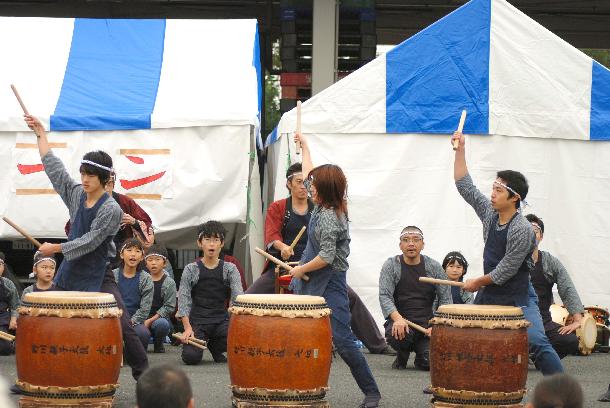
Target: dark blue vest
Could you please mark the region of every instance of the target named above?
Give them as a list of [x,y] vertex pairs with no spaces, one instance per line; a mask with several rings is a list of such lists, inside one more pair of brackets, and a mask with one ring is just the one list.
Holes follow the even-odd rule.
[[[491,284],[479,290],[475,299],[475,304],[486,304],[510,306],[527,306],[528,298],[529,270],[526,257],[516,274],[502,285]],[[498,222],[499,216],[496,214],[490,226],[488,236],[485,245],[483,257],[484,263],[484,274],[486,275],[496,268],[499,263],[504,257],[506,253],[507,239],[508,232],[510,225],[519,213],[517,212],[503,229],[499,231],[495,228]]]

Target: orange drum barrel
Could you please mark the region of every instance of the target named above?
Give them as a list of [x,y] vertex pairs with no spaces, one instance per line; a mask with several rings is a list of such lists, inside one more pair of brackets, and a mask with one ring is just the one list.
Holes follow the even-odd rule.
[[328,407],[328,402],[324,400],[328,385],[332,349],[330,317],[331,311],[322,297],[279,294],[275,295],[239,295],[230,307],[231,317],[229,325],[227,352],[234,406],[239,407],[289,406],[310,407]]
[[25,295],[19,310],[16,347],[16,358],[18,378],[17,385],[24,392],[20,402],[20,407],[47,407],[51,406],[72,407],[92,406],[99,407],[110,407],[114,393],[117,388],[122,356],[122,338],[119,318],[121,314],[113,295],[104,293],[50,291],[29,293]]
[[520,308],[489,305],[469,305],[458,304],[440,306],[431,322],[432,330],[430,349],[431,377],[434,407],[522,407],[520,403],[526,392],[526,384],[528,365],[528,342],[526,329],[529,325]]

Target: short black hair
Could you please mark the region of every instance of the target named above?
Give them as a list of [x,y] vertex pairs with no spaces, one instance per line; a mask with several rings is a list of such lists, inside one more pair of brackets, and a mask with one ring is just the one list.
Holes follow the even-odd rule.
[[166,258],[167,260],[168,256],[168,252],[167,249],[163,245],[155,243],[156,244],[151,245],[146,251],[147,255],[156,254],[160,255]]
[[469,265],[466,259],[462,253],[458,251],[450,251],[445,257],[442,263],[442,268],[445,270],[447,266],[451,263],[456,262],[462,266],[464,271],[462,278],[466,273]]
[[[79,170],[81,174],[82,173],[98,177],[102,186],[106,185],[110,179],[112,173],[111,172],[90,164],[82,163]],[[93,151],[87,153],[83,156],[83,160],[87,160],[99,164],[108,168],[113,168],[113,162],[111,157],[106,152],[99,150]]]
[[302,165],[300,162],[296,162],[289,166],[286,172],[286,179],[287,179],[291,176],[296,173],[302,172]]
[[564,374],[555,374],[555,375],[544,377],[535,387],[531,401],[535,408],[583,408],[583,392],[579,383],[571,376]]
[[534,214],[528,214],[524,217],[531,223],[535,223],[539,225],[540,227],[541,233],[544,234],[544,224],[541,218],[540,218]]
[[[511,170],[504,170],[502,171],[498,171],[496,177],[504,181],[507,186],[518,193],[520,197],[515,204],[516,204],[516,208],[519,208],[521,200],[525,200],[529,190],[529,185],[525,176],[521,173],[517,171]],[[511,198],[516,195],[508,189],[508,197]]]
[[223,243],[225,239],[226,230],[222,223],[214,220],[211,220],[199,226],[198,231],[198,236],[197,241],[201,241],[203,237],[204,238],[219,238]]
[[123,252],[126,249],[132,248],[134,247],[140,249],[144,254],[144,249],[143,245],[139,239],[135,238],[128,238],[122,243],[119,249],[119,254]]
[[0,260],[4,262],[6,258],[5,259],[5,255],[1,250],[0,253]]
[[136,392],[137,404],[139,408],[186,408],[193,395],[189,379],[183,370],[173,365],[159,365],[148,369],[141,375],[136,385]]

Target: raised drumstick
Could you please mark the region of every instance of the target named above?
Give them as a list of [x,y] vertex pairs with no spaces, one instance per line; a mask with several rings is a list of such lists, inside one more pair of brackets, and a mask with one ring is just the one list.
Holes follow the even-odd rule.
[[[208,344],[204,341],[199,339],[194,338],[191,338],[187,339],[187,344],[191,345],[200,349],[205,350],[207,349],[206,344]],[[171,336],[177,339],[182,340],[182,334],[180,333],[175,333]]]
[[295,249],[294,248],[302,236],[306,229],[306,226],[303,226],[293,241],[290,246],[291,249]]
[[24,113],[24,114],[29,115],[29,113],[25,105],[18,92],[16,88],[12,83],[10,86]]
[[2,217],[3,220],[17,231],[24,237],[34,245],[38,248],[40,248],[42,244],[37,240],[30,235],[24,230],[9,219],[5,217]]
[[[297,101],[296,112],[296,132],[300,137],[301,131],[301,101]],[[300,142],[297,142],[295,148],[295,153],[298,155],[302,154],[301,153],[301,147]]]
[[12,335],[8,333],[1,331],[0,332],[0,339],[2,339],[11,342],[15,340],[15,336]]
[[[259,248],[255,248],[255,251],[269,260],[279,266],[289,271],[293,269],[293,267],[282,261],[278,259],[272,255],[266,252]],[[309,281],[309,277],[307,275],[303,275],[302,279],[305,281]]]
[[[461,114],[461,115],[458,126],[457,131],[461,133],[463,130],[464,125],[467,113],[467,111],[463,110]],[[459,139],[455,139],[454,141],[453,139],[453,148],[454,152],[458,148],[459,144]]]
[[441,284],[453,286],[463,287],[464,283],[463,282],[440,279],[439,279],[424,277],[420,277],[419,280],[421,282],[433,284]]

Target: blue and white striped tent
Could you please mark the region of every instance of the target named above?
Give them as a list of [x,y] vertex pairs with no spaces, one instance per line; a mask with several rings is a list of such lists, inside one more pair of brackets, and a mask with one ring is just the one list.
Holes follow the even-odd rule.
[[[452,178],[453,156],[448,136],[456,129],[461,111],[466,108],[467,159],[471,173],[482,192],[489,193],[496,171],[508,168],[522,171],[530,181],[527,212],[534,212],[547,222],[541,249],[549,250],[564,262],[585,303],[610,306],[610,288],[604,284],[610,277],[601,254],[610,246],[610,105],[610,72],[503,0],[473,0],[302,104],[302,132],[309,137],[315,164],[331,162],[341,165],[348,175],[352,242],[348,279],[374,310],[378,311],[377,291],[379,270],[386,257],[398,253],[398,233],[405,225],[419,225],[427,238],[424,252],[440,261],[451,250],[463,250],[471,264],[471,277],[482,273],[482,232],[480,222],[458,195]],[[269,139],[270,196],[277,199],[285,194],[283,175],[287,162],[296,158],[290,136],[295,127],[295,110],[285,114]]]
[[[253,20],[158,20],[15,18],[0,18],[0,52],[4,57],[0,70],[0,150],[2,154],[0,182],[5,191],[0,196],[0,211],[36,236],[62,238],[67,213],[58,196],[52,194],[51,187],[41,168],[34,137],[24,124],[21,110],[8,85],[15,84],[30,112],[43,120],[58,154],[65,160],[67,167],[77,179],[80,157],[89,150],[103,149],[112,155],[118,175],[117,191],[135,196],[151,215],[160,238],[174,246],[195,246],[194,228],[204,220],[216,219],[234,226],[231,231],[245,236],[246,224],[251,227],[249,238],[256,246],[262,235],[260,208],[249,196],[259,190],[257,163],[252,158],[259,127],[261,89],[257,22]],[[0,225],[0,238],[14,238],[17,234],[6,225]]]

